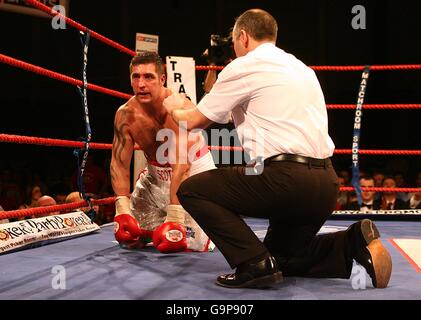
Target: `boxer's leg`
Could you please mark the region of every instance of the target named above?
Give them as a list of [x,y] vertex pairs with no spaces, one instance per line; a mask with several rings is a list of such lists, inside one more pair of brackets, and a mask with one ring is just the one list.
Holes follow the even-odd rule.
[[166,215],[165,209],[169,202],[169,193],[156,183],[156,179],[150,175],[148,171],[141,173],[130,198],[131,202],[130,206],[132,213],[139,222],[142,228],[146,230],[153,231],[164,222]]

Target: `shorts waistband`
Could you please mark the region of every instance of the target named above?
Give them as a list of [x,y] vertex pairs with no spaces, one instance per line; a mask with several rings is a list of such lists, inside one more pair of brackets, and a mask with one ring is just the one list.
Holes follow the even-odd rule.
[[304,164],[306,164],[313,167],[322,167],[326,168],[329,165],[331,165],[331,161],[330,158],[322,159],[313,158],[299,155],[291,154],[280,154],[267,159],[266,161],[270,162],[274,162],[285,161],[294,162]]

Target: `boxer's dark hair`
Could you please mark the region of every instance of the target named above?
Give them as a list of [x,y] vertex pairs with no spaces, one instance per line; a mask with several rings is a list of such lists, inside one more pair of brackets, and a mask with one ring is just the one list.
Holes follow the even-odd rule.
[[241,30],[242,29],[248,33],[251,37],[258,41],[265,40],[276,41],[278,28],[277,23],[273,16],[266,11],[261,9],[251,9],[246,11],[237,18],[236,19],[234,32],[233,36],[237,39]]
[[164,71],[163,62],[161,58],[157,53],[153,52],[148,52],[144,51],[146,52],[141,52],[135,55],[132,59],[129,67],[130,75],[132,72],[132,68],[135,66],[142,64],[147,64],[151,63],[155,64],[158,75],[162,75]]

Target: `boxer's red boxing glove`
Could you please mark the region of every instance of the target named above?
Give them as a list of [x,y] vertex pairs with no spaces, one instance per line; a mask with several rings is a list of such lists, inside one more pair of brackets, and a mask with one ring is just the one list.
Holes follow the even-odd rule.
[[121,244],[125,244],[127,245],[132,244],[140,239],[142,235],[142,231],[139,225],[137,220],[129,214],[121,214],[114,217],[114,227],[115,225],[114,231],[116,240]]
[[126,196],[118,196],[115,203],[116,209],[116,214],[114,220],[114,232],[116,240],[122,245],[125,245],[132,249],[137,248],[143,248],[148,241],[146,240],[147,238],[152,239],[152,231],[143,230],[140,226],[137,220],[131,215],[130,204],[130,199]]
[[153,243],[156,248],[162,253],[168,253],[181,252],[187,250],[186,229],[183,225],[175,222],[165,222],[153,232]]
[[184,251],[187,249],[186,230],[184,225],[185,221],[185,211],[181,205],[171,204],[167,206],[166,211],[167,214],[165,222],[154,231],[153,238],[153,244],[160,252],[164,253],[168,253]]

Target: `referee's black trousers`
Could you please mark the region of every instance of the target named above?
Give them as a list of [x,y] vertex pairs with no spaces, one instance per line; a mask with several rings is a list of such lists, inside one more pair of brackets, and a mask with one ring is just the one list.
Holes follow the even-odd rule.
[[[334,209],[338,193],[338,179],[329,159],[328,159],[326,165],[317,167],[307,164],[285,161],[266,163],[261,175],[245,175],[245,167],[228,167],[207,171],[193,176],[184,181],[180,187],[177,195],[182,205],[191,215],[208,235],[222,253],[232,268],[269,252],[276,257],[282,272],[286,276],[329,277],[349,278],[352,268],[352,261],[350,257],[347,238],[345,231],[315,236]],[[269,219],[269,227],[263,244],[244,221],[241,216],[246,216]]]

